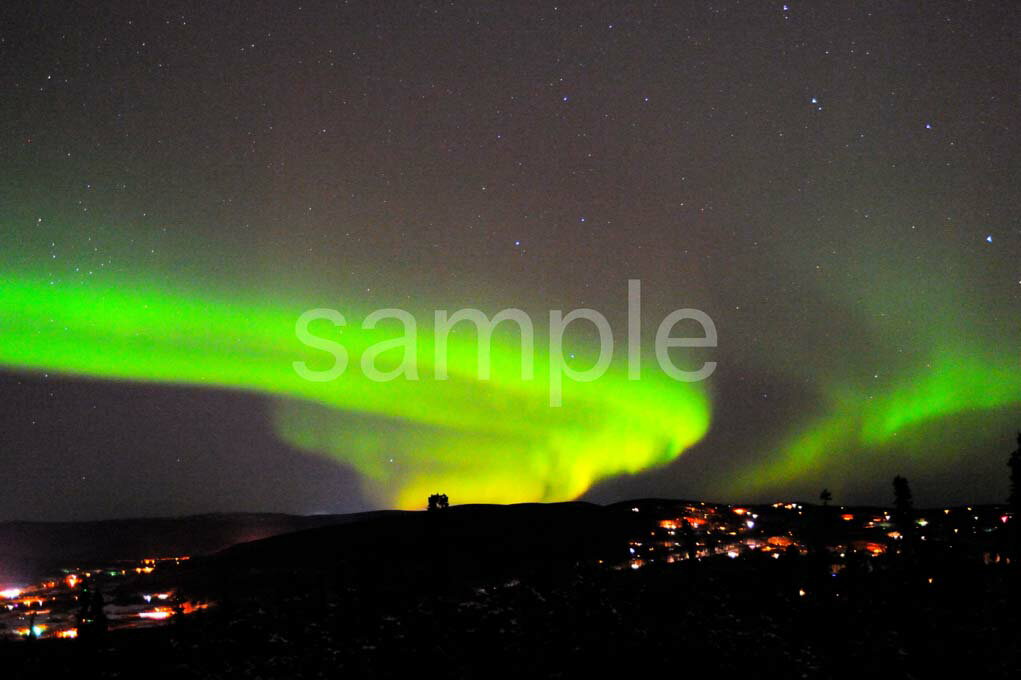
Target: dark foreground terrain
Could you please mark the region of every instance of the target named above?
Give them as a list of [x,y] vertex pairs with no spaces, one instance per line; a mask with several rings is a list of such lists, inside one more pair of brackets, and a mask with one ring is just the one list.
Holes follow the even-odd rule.
[[962,548],[930,540],[907,553],[857,554],[841,545],[833,549],[750,550],[738,556],[707,553],[698,538],[689,539],[693,559],[636,562],[628,547],[655,538],[658,519],[628,509],[566,504],[509,508],[464,507],[428,513],[373,518],[365,522],[300,532],[235,547],[173,574],[179,587],[217,605],[159,628],[120,631],[75,639],[8,640],[0,645],[4,677],[207,678],[481,677],[644,677],[698,675],[717,677],[851,678],[1017,677],[1021,667],[1018,600],[1012,587],[1019,575],[976,543]]

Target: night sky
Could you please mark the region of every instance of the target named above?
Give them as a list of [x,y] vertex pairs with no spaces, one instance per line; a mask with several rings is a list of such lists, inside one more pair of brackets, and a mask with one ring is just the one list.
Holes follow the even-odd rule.
[[[8,2],[0,11],[0,519],[75,519],[233,510],[332,512],[424,505],[426,493],[442,490],[455,503],[669,496],[723,500],[815,499],[826,485],[840,503],[891,502],[890,477],[905,474],[920,504],[1004,501],[1007,460],[1021,424],[1021,130],[1021,12],[1014,2],[339,3],[118,3]],[[596,382],[566,386],[563,408],[546,405],[544,377],[529,386],[515,380],[512,334],[496,338],[494,381],[473,380],[472,333],[455,334],[454,380],[436,382],[425,359],[419,381],[301,383],[291,362],[318,356],[294,338],[297,316],[315,307],[336,308],[349,319],[340,339],[353,354],[387,334],[359,331],[361,316],[376,308],[406,308],[427,330],[434,309],[526,310],[543,338],[550,309],[596,308],[611,321],[616,342],[612,371]],[[662,317],[679,307],[704,310],[718,327],[719,347],[691,350],[677,364],[717,361],[717,371],[704,383],[679,383],[656,372],[651,340]],[[641,279],[645,370],[639,382],[624,379],[628,279]],[[592,364],[597,336],[580,322],[566,345],[578,370]],[[539,375],[551,352],[540,338],[535,350]]]

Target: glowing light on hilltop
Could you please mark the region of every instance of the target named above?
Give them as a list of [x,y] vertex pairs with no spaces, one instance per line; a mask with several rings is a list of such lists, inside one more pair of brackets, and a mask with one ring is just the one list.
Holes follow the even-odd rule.
[[[238,302],[236,294],[195,297],[165,286],[87,284],[53,287],[46,278],[7,276],[0,285],[0,366],[101,378],[248,390],[274,396],[273,425],[280,439],[299,449],[326,455],[355,466],[382,502],[412,509],[437,489],[449,490],[461,502],[555,501],[576,498],[606,476],[634,473],[672,461],[708,431],[710,408],[703,384],[675,382],[654,364],[643,367],[642,380],[629,380],[624,363],[612,363],[605,376],[592,382],[563,381],[563,407],[550,408],[551,351],[542,343],[535,343],[534,380],[521,379],[521,343],[513,324],[500,324],[492,335],[491,380],[478,380],[475,333],[450,335],[447,351],[448,380],[434,380],[436,347],[431,330],[420,328],[415,356],[419,380],[371,381],[359,368],[359,357],[376,344],[400,335],[386,324],[364,330],[350,308],[343,311],[350,321],[342,330],[326,323],[313,334],[342,343],[350,358],[350,369],[334,382],[313,382],[300,378],[292,364],[302,362],[315,371],[330,367],[333,357],[298,341],[294,324],[304,310],[300,305],[256,299]],[[389,369],[396,355],[383,352],[378,364]],[[399,464],[392,463],[394,451],[401,453]]]
[[72,589],[80,582],[80,578],[74,574],[70,574],[65,577],[65,582],[68,587]]

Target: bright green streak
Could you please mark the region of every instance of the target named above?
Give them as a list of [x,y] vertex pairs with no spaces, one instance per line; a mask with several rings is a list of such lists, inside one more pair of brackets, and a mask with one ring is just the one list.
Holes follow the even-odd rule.
[[[0,365],[21,369],[114,379],[247,390],[275,396],[273,419],[282,440],[305,450],[328,454],[357,468],[381,502],[418,508],[429,493],[443,491],[457,502],[553,501],[577,497],[598,480],[668,462],[703,437],[709,424],[709,400],[700,386],[675,382],[651,366],[644,366],[641,380],[630,382],[619,364],[590,384],[564,381],[563,408],[548,406],[549,352],[537,341],[534,380],[522,380],[516,326],[501,324],[493,337],[491,381],[477,380],[475,331],[451,334],[448,351],[449,380],[434,380],[432,331],[420,317],[416,360],[420,380],[370,381],[359,369],[361,352],[378,342],[403,335],[397,322],[383,322],[375,331],[360,328],[361,315],[339,302],[348,324],[339,330],[327,323],[313,327],[313,334],[340,342],[350,355],[349,369],[335,382],[304,381],[292,368],[295,361],[306,361],[312,369],[330,367],[333,357],[300,343],[294,325],[303,308],[273,301],[231,301],[229,296],[207,299],[181,293],[169,287],[51,284],[37,277],[19,276],[0,281]],[[399,360],[400,350],[382,356],[379,369]]]
[[[755,463],[739,471],[725,485],[726,492],[740,498],[784,491],[813,481],[835,490],[844,480],[875,484],[876,468],[895,460],[900,473],[910,474],[912,463],[928,469],[974,452],[988,438],[1003,435],[1001,419],[1021,404],[1021,366],[1017,355],[1018,326],[1012,318],[989,314],[989,294],[981,292],[983,277],[981,262],[961,271],[958,252],[941,253],[913,242],[899,250],[883,238],[875,242],[865,239],[856,249],[842,253],[843,263],[834,262],[829,287],[819,286],[832,319],[853,319],[859,336],[847,337],[835,330],[828,343],[796,342],[784,345],[786,379],[815,388],[819,402],[788,427],[780,440],[766,442]],[[795,255],[796,267],[810,266],[810,262]]]
[[[870,456],[887,454],[895,448],[917,451],[933,444],[946,446],[948,437],[954,439],[951,420],[957,416],[1013,407],[1021,404],[1021,372],[1015,362],[1000,362],[962,352],[941,353],[925,368],[896,388],[885,392],[867,393],[859,387],[834,390],[827,403],[827,415],[815,421],[780,446],[779,453],[765,464],[742,475],[736,486],[744,492],[781,487],[787,482],[814,473],[835,462],[843,462],[852,469],[867,465]],[[942,434],[932,432],[933,427],[942,428]]]

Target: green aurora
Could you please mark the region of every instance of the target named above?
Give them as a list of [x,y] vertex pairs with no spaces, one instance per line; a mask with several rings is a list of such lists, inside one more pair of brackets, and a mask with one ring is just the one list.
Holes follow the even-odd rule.
[[[728,491],[737,495],[777,492],[794,480],[811,480],[821,485],[836,486],[840,479],[859,479],[873,475],[872,467],[887,460],[928,459],[931,464],[977,453],[976,449],[1004,434],[999,427],[988,428],[1002,414],[1008,421],[1021,403],[1021,364],[1016,353],[1004,352],[1004,338],[1011,334],[1009,323],[991,324],[973,288],[958,277],[926,275],[937,257],[897,256],[870,249],[867,267],[859,266],[860,280],[867,283],[818,294],[835,302],[834,317],[856,318],[857,327],[845,331],[859,335],[842,340],[848,345],[871,348],[873,355],[845,351],[836,355],[831,347],[791,349],[796,359],[787,365],[798,381],[817,386],[817,404],[806,417],[788,427],[785,435],[768,446],[768,454],[734,475]],[[853,280],[849,268],[842,272],[844,281]]]
[[1021,404],[1021,371],[1011,363],[971,358],[964,354],[940,356],[901,387],[876,394],[853,388],[835,388],[824,400],[825,414],[806,424],[780,444],[776,453],[763,464],[744,471],[735,481],[734,491],[744,493],[782,488],[790,480],[811,476],[822,479],[822,473],[854,474],[854,468],[869,464],[873,458],[928,450],[939,452],[954,436],[949,434],[957,420],[969,414],[998,411]]
[[[164,274],[159,285],[121,273],[104,277],[54,277],[15,268],[0,284],[0,364],[15,369],[99,378],[249,391],[269,396],[269,417],[279,438],[291,447],[346,463],[358,471],[368,492],[378,503],[412,509],[431,493],[443,490],[462,502],[550,501],[577,498],[598,481],[622,474],[635,474],[670,462],[704,438],[710,429],[711,394],[706,383],[678,383],[652,363],[644,367],[641,380],[629,381],[622,361],[614,361],[606,375],[593,383],[564,382],[563,408],[549,407],[549,347],[536,343],[533,380],[521,380],[520,339],[513,324],[500,324],[493,334],[491,379],[477,380],[477,339],[469,323],[462,323],[449,335],[449,380],[434,380],[433,337],[423,299],[418,302],[417,380],[370,381],[356,367],[366,348],[401,335],[400,324],[388,323],[368,331],[359,324],[368,308],[362,299],[335,303],[348,319],[343,330],[324,322],[313,333],[342,342],[350,357],[349,370],[336,382],[309,382],[298,377],[292,363],[305,360],[311,368],[327,369],[333,358],[298,341],[294,325],[300,314],[325,296],[291,289],[272,295],[255,293],[251,286],[218,284],[186,287]],[[785,364],[788,380],[815,387],[816,402],[732,473],[717,491],[734,498],[771,497],[799,481],[834,485],[835,477],[860,478],[877,461],[924,456],[946,457],[976,422],[967,419],[1006,411],[1021,404],[1021,374],[1015,357],[1006,356],[975,305],[950,281],[932,283],[924,290],[909,290],[890,273],[898,268],[879,261],[869,278],[873,287],[843,291],[835,317],[858,318],[845,342],[876,349],[876,356],[833,362],[833,347],[826,342],[791,348]],[[579,357],[575,369],[592,365],[591,353],[569,333],[565,339]],[[393,368],[401,350],[381,354],[379,368]],[[904,304],[920,295],[930,302],[924,306]],[[765,352],[754,358],[764,366],[774,358]],[[882,380],[873,380],[874,366],[884,367]]]
[[[52,285],[43,278],[22,276],[0,283],[0,364],[17,369],[110,379],[246,390],[272,396],[274,425],[281,439],[302,450],[328,455],[354,466],[369,483],[368,489],[380,502],[418,508],[426,495],[443,489],[462,502],[554,501],[576,498],[600,479],[668,463],[704,436],[710,423],[709,399],[702,386],[676,382],[650,366],[639,381],[630,381],[618,362],[601,379],[587,383],[564,381],[562,408],[549,407],[549,351],[537,346],[534,379],[521,379],[519,340],[499,326],[493,334],[491,379],[478,380],[475,334],[451,333],[448,348],[449,380],[435,380],[432,373],[434,350],[431,332],[419,332],[416,358],[419,380],[370,381],[356,368],[358,357],[369,347],[403,334],[400,325],[364,330],[349,309],[347,327],[312,326],[317,337],[331,337],[345,346],[353,366],[334,382],[310,382],[298,376],[292,363],[303,360],[316,371],[329,367],[333,357],[300,343],[294,329],[302,308],[269,301],[227,301],[237,296],[199,299],[165,286],[120,286],[104,283]],[[403,351],[380,353],[377,366],[384,371],[397,365]]]

